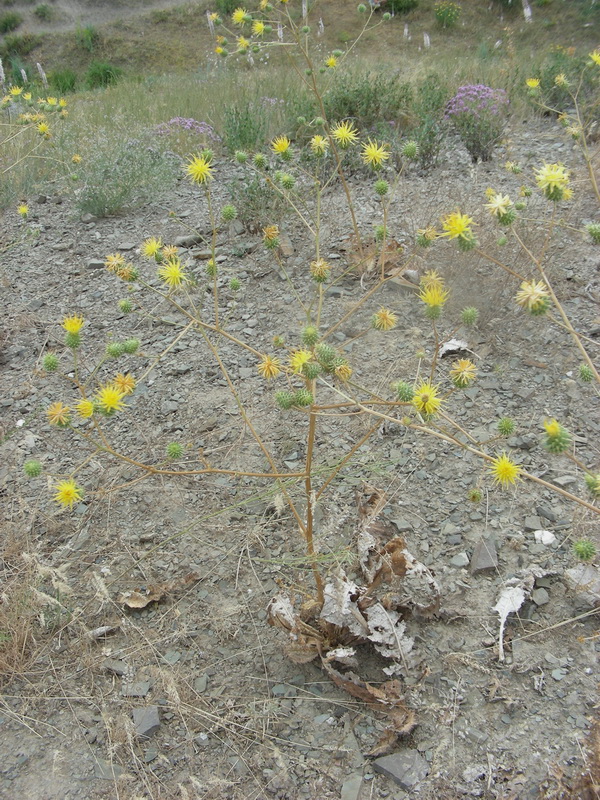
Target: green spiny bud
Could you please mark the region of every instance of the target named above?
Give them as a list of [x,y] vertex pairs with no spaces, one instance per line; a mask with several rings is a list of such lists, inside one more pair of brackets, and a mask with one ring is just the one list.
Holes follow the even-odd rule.
[[503,417],[498,421],[497,425],[497,429],[500,435],[507,437],[513,434],[516,428],[515,423],[513,419],[508,417]]
[[305,125],[307,121],[305,116],[298,116],[296,121],[298,125]]
[[173,459],[179,459],[183,454],[183,447],[180,443],[176,442],[170,442],[166,448],[166,454],[168,458]]
[[237,215],[237,210],[233,204],[229,204],[222,207],[221,213],[222,219],[226,222],[230,222],[236,219]]
[[216,277],[218,271],[216,261],[212,258],[207,261],[205,268],[205,271],[208,277],[212,278]]
[[209,148],[204,148],[201,152],[200,154],[203,159],[208,162],[212,162],[214,155],[213,151]]
[[498,220],[500,224],[507,227],[513,224],[517,217],[517,214],[514,208],[509,208],[505,213],[498,216]]
[[234,277],[230,280],[229,284],[229,288],[233,291],[238,291],[241,287],[241,283],[239,279]]
[[461,317],[462,323],[466,326],[472,326],[476,324],[479,316],[478,310],[474,307],[467,307],[461,311]]
[[294,395],[294,405],[301,407],[307,407],[313,403],[313,395],[309,390],[305,389],[301,389],[296,391]]
[[425,315],[429,320],[434,321],[438,320],[442,316],[443,307],[440,305],[426,305],[424,309]]
[[318,116],[313,120],[315,126],[321,127],[325,125],[325,121],[322,117]]
[[366,5],[361,3],[357,7],[357,11],[362,14],[366,13],[367,8]]
[[279,335],[275,335],[273,338],[273,346],[278,349],[279,349],[285,346],[285,338]]
[[426,235],[426,234],[422,232],[417,234],[416,241],[417,245],[423,248],[427,248],[431,246],[433,239]]
[[572,547],[574,555],[581,561],[591,561],[595,556],[597,551],[594,543],[587,539],[582,539],[574,542]]
[[65,342],[66,346],[72,349],[76,349],[80,346],[81,342],[81,337],[79,333],[71,332],[67,332],[65,338]]
[[557,420],[553,419],[544,423],[546,434],[544,442],[544,446],[546,450],[551,453],[558,454],[563,453],[570,445],[571,437],[569,433]]
[[338,58],[342,57],[343,53],[343,51],[338,49],[332,51],[332,55],[337,58]]
[[25,475],[30,478],[34,478],[39,476],[42,472],[42,464],[37,460],[33,459],[25,462],[23,467]]
[[532,188],[525,185],[520,186],[520,194],[524,197],[529,197],[531,196],[533,192]]
[[586,364],[581,364],[579,368],[579,376],[582,381],[587,383],[592,381],[594,376],[593,370]]
[[586,229],[595,244],[600,244],[600,224],[597,223],[593,223],[586,226]]
[[44,356],[42,364],[45,371],[50,372],[55,372],[57,369],[59,364],[59,360],[57,356],[53,353],[49,353]]
[[405,142],[402,148],[401,152],[404,157],[408,159],[414,159],[418,157],[419,151],[419,146],[417,142],[413,140],[408,140],[410,141]]
[[526,207],[526,203],[523,201],[516,201],[514,205],[515,210],[520,211],[524,210]]
[[310,33],[310,27],[307,25],[306,25],[301,28],[301,32],[306,35]]
[[374,232],[375,240],[379,242],[383,241],[387,234],[386,225],[379,225],[375,227]]
[[595,474],[587,473],[584,477],[585,482],[587,487],[591,494],[595,497],[600,497],[600,474]]
[[468,235],[462,234],[457,238],[459,249],[463,252],[467,252],[473,249],[477,246],[477,242],[475,238],[472,234]]
[[321,366],[316,362],[309,362],[304,364],[302,368],[302,372],[303,376],[310,380],[314,380],[318,377],[321,372]]
[[273,238],[264,239],[264,245],[266,249],[274,250],[278,249],[280,245],[280,241],[278,237]]
[[534,304],[528,308],[529,313],[533,316],[542,316],[547,312],[551,305],[551,301],[550,297],[542,297]]
[[111,358],[117,358],[123,355],[125,348],[123,343],[111,342],[106,347],[106,354]]
[[385,22],[391,20],[391,14],[388,12],[387,12],[382,15],[382,20]]
[[508,240],[506,236],[504,235],[500,235],[502,236],[498,237],[497,242],[498,246],[502,246],[506,245]]
[[235,161],[240,164],[245,164],[248,160],[248,156],[247,152],[239,150],[235,152],[234,157]]
[[332,371],[333,367],[333,363],[336,356],[336,350],[324,341],[315,346],[315,355],[320,363],[326,371]]
[[414,390],[412,386],[408,383],[403,381],[399,381],[392,385],[393,389],[396,393],[398,400],[402,402],[411,402],[414,396]]
[[259,169],[264,169],[267,165],[267,159],[265,155],[261,153],[256,153],[253,158],[253,162],[255,167]]
[[385,179],[380,179],[375,182],[374,187],[375,191],[378,195],[383,197],[388,193],[389,189],[389,184]]
[[472,487],[469,491],[467,496],[470,501],[474,503],[480,502],[482,498],[482,494],[481,490],[477,487]]
[[281,183],[282,187],[286,190],[291,190],[294,186],[296,182],[295,178],[291,175],[286,173],[281,176]]
[[123,351],[128,354],[132,354],[136,353],[140,346],[140,340],[135,338],[127,340],[123,343]]
[[280,391],[275,394],[275,399],[280,408],[284,410],[289,410],[294,404],[295,399],[295,395],[288,391]]
[[314,326],[311,325],[304,328],[301,335],[302,342],[308,347],[312,347],[318,343],[320,337],[318,329]]
[[123,313],[129,313],[133,310],[133,306],[132,302],[128,299],[121,299],[118,303],[119,310]]

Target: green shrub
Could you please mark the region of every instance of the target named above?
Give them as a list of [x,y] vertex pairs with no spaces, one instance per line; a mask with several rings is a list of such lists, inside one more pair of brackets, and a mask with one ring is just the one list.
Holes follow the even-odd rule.
[[358,127],[363,129],[368,128],[383,120],[396,120],[408,114],[413,97],[411,85],[400,83],[394,75],[386,75],[382,73],[367,72],[362,74],[341,73],[330,88],[324,95],[323,100],[327,117],[331,122],[349,118],[353,119]]
[[[573,89],[578,86],[581,77],[581,84],[578,89],[578,100],[584,104],[594,93],[593,73],[588,70],[584,73],[583,69],[587,61],[586,57],[573,55],[563,48],[556,48],[547,56],[542,64],[540,72],[540,89],[545,104],[558,111],[564,111],[572,106],[572,100],[569,90],[569,86]],[[567,80],[568,85],[557,85],[556,80],[557,75],[564,75]]]
[[42,3],[35,8],[33,12],[38,19],[42,21],[50,21],[54,16],[54,10],[51,6],[46,3]]
[[107,62],[93,61],[89,66],[84,77],[84,82],[87,88],[91,89],[100,88],[104,88],[115,84],[123,74],[123,70],[120,68]]
[[75,91],[78,79],[77,73],[73,70],[69,68],[64,68],[50,72],[49,79],[49,83],[56,92],[60,94],[64,94]]
[[426,168],[434,166],[438,160],[440,152],[448,132],[448,124],[444,119],[444,109],[450,93],[447,87],[436,73],[428,76],[416,86],[411,109],[414,121],[407,135],[418,143],[418,160],[421,166]]
[[129,138],[121,131],[98,131],[88,156],[78,166],[79,178],[83,186],[77,198],[77,204],[82,213],[90,213],[96,216],[108,216],[129,208],[137,207],[172,187],[180,170],[180,160],[171,154],[165,154],[155,146],[155,139],[143,132],[138,138]]
[[216,11],[223,17],[230,16],[233,12],[240,4],[238,0],[216,0],[215,5]]
[[20,56],[26,56],[34,50],[42,41],[41,37],[31,34],[18,35],[6,35],[0,49],[0,57],[9,59],[12,55]]
[[267,226],[279,223],[288,207],[285,199],[268,185],[261,177],[256,176],[246,181],[238,181],[233,184],[229,185],[228,189],[235,204],[238,214],[238,218],[248,230],[258,231]]
[[238,150],[255,149],[264,143],[267,133],[267,124],[265,110],[252,101],[241,105],[228,106],[225,111],[223,127],[223,141],[225,145],[232,153]]
[[444,28],[450,28],[456,23],[461,13],[461,6],[449,0],[441,0],[437,2],[435,8],[435,14],[437,22]]
[[418,6],[418,0],[389,0],[385,7],[387,11],[387,9],[396,14],[401,14],[410,12]]
[[16,12],[6,12],[0,16],[0,34],[5,34],[14,30],[20,26],[23,21],[22,16]]
[[88,26],[84,28],[78,28],[75,33],[75,38],[78,45],[89,52],[93,52],[96,48],[100,41],[100,36],[96,29],[92,26]]

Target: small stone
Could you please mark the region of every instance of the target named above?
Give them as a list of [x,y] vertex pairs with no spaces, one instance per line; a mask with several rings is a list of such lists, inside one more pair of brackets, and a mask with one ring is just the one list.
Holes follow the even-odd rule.
[[89,224],[95,220],[95,217],[90,213],[85,213],[87,214],[83,214],[81,218],[81,222],[85,224]]
[[550,522],[556,522],[558,518],[556,513],[548,506],[539,505],[536,508],[538,515],[546,519]]
[[174,246],[185,248],[189,248],[204,241],[204,237],[200,234],[191,234],[193,235],[188,235],[176,237],[174,241]]
[[347,777],[342,785],[340,797],[340,800],[359,800],[363,781],[361,774],[352,774]]
[[576,483],[577,479],[575,476],[566,475],[553,478],[553,482],[558,485],[564,488],[565,487]]
[[476,544],[470,564],[471,574],[476,574],[488,570],[495,570],[498,566],[498,559],[496,549],[496,543],[493,537],[486,538],[481,538]]
[[455,556],[450,560],[450,564],[455,567],[459,568],[467,566],[469,563],[469,558],[466,552],[463,551]]
[[111,672],[119,676],[125,675],[127,671],[127,666],[126,662],[120,660],[107,658],[103,663],[103,667],[106,671]]
[[552,678],[556,681],[560,681],[564,678],[566,674],[566,670],[562,668],[559,668],[552,670],[551,674]]
[[123,242],[117,246],[117,249],[121,251],[131,251],[135,249],[136,247],[136,243],[134,242]]
[[556,537],[551,531],[545,530],[535,530],[534,533],[534,537],[537,543],[548,546],[552,544],[556,541]]
[[39,204],[45,204],[47,201],[47,196],[42,194],[40,194],[36,199],[36,203]]
[[524,523],[524,527],[526,531],[534,531],[538,530],[542,528],[542,524],[540,518],[537,516],[530,515],[525,518]]
[[137,736],[148,738],[158,731],[160,725],[159,710],[157,705],[152,705],[133,709],[133,720]]
[[388,776],[403,789],[407,791],[411,790],[417,783],[425,778],[429,772],[429,766],[426,760],[419,754],[417,750],[408,750],[376,759],[373,763],[373,769],[377,772]]
[[194,690],[200,694],[206,691],[208,681],[208,677],[205,673],[194,680]]
[[596,566],[589,564],[581,564],[565,571],[565,579],[568,585],[575,593],[578,601],[584,607],[596,607],[600,605],[600,570]]
[[280,244],[279,248],[282,256],[287,257],[285,258],[292,256],[294,253],[294,248],[291,241],[290,237],[286,234],[280,234],[279,240]]
[[534,603],[538,606],[544,605],[549,602],[549,595],[546,589],[542,588],[536,588],[532,593],[531,597]]
[[137,681],[130,684],[124,684],[121,691],[122,696],[127,697],[145,697],[148,693],[150,689],[150,681]]
[[99,779],[113,781],[121,775],[122,775],[124,771],[122,767],[115,763],[107,761],[101,758],[96,758],[94,766],[94,776]]
[[104,261],[97,259],[90,259],[86,265],[87,269],[93,270],[100,269],[104,269]]

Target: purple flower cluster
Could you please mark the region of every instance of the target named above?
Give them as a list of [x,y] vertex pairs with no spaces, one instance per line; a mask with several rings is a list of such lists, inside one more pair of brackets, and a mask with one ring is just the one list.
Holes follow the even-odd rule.
[[507,93],[501,89],[494,89],[481,83],[474,85],[466,85],[459,87],[454,97],[451,98],[447,104],[445,112],[445,119],[451,119],[456,116],[466,114],[478,118],[482,115],[499,115],[504,113],[509,103]]
[[264,107],[272,107],[278,105],[282,105],[286,102],[282,99],[275,98],[266,96],[259,99],[260,104]]
[[220,137],[208,123],[191,118],[175,117],[167,122],[161,123],[156,126],[155,130],[158,135],[168,135],[178,130],[183,130],[192,132],[216,142],[220,141]]

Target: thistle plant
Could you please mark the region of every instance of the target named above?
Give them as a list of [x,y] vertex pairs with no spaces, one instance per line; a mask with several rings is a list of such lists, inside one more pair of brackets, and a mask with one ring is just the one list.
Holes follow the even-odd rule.
[[436,19],[443,28],[450,28],[455,24],[460,16],[462,10],[460,5],[450,0],[441,0],[434,6],[434,11]]

